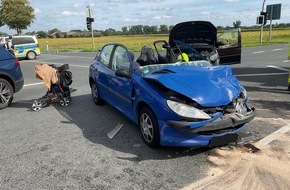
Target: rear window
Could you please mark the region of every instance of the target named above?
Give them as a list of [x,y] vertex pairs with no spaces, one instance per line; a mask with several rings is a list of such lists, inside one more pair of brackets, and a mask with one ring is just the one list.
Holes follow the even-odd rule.
[[14,37],[12,40],[14,45],[19,45],[24,44],[35,43],[34,39],[29,37],[21,37],[17,38],[19,37]]

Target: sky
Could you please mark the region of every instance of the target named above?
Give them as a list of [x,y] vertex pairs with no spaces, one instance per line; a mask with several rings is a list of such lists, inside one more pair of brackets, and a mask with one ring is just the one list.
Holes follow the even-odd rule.
[[[264,0],[30,0],[30,6],[34,7],[36,20],[23,32],[42,31],[46,31],[56,28],[63,32],[80,29],[81,30],[86,30],[86,18],[88,15],[88,6],[90,6],[94,20],[93,29],[98,30],[104,30],[110,28],[120,31],[123,26],[142,25],[156,26],[163,25],[174,25],[180,22],[196,20],[203,20],[212,22],[216,26],[233,26],[233,22],[240,20],[242,26],[251,26],[256,25],[256,19],[262,9]],[[281,20],[273,20],[272,24],[281,23],[290,23],[290,0],[265,0],[264,11],[267,5],[282,4],[281,16]],[[10,34],[15,34],[16,30],[11,30],[6,26],[1,26],[0,31]]]

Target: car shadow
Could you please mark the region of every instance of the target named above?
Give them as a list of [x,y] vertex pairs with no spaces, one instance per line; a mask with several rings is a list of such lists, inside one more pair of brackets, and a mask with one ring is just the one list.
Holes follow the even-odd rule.
[[[104,105],[95,105],[89,93],[88,95],[72,96],[72,101],[68,107],[62,107],[57,103],[53,103],[49,105],[54,107],[64,118],[64,120],[60,122],[65,125],[68,124],[75,124],[82,132],[84,137],[91,142],[95,144],[100,144],[114,150],[134,155],[129,157],[118,157],[118,159],[129,160],[129,161],[138,162],[145,160],[156,160],[173,159],[179,157],[192,156],[200,154],[210,150],[211,149],[206,147],[204,148],[170,147],[162,147],[155,149],[148,147],[143,141],[138,126],[113,107],[105,103]],[[27,108],[27,112],[33,112],[31,107],[33,100],[22,100],[11,104],[11,108]],[[124,125],[119,132],[111,139],[106,135],[119,123]],[[41,112],[45,112],[46,106],[39,111]]]
[[[95,105],[92,100],[91,95],[86,95],[73,97],[73,101],[69,108],[69,109],[61,107],[58,109],[64,116],[68,115],[72,120],[72,122],[82,130],[84,137],[93,143],[97,144],[101,144],[111,149],[135,155],[134,157],[125,158],[118,158],[138,162],[144,160],[152,159],[157,160],[170,159],[182,156],[193,156],[208,150],[208,148],[197,148],[193,149],[189,148],[162,147],[158,149],[153,149],[145,145],[142,139],[140,130],[139,130],[138,126],[113,107],[107,104],[99,105]],[[119,123],[124,125],[119,132],[111,139],[106,135]],[[78,115],[75,110],[80,108],[78,104],[80,101],[84,110],[80,110]],[[85,117],[82,113],[86,113]]]

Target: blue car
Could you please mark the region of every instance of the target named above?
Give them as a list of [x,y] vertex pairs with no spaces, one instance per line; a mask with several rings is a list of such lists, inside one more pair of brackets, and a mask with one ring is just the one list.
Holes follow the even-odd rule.
[[143,140],[149,147],[156,148],[160,146],[195,147],[211,147],[224,145],[233,142],[237,142],[239,138],[239,133],[255,115],[255,109],[249,106],[247,93],[235,76],[232,75],[232,71],[230,66],[212,66],[210,62],[203,57],[198,51],[182,42],[175,41],[177,49],[171,49],[169,45],[163,41],[158,41],[163,43],[161,47],[168,50],[165,54],[153,52],[153,49],[144,46],[138,59],[135,59],[133,54],[122,44],[112,43],[104,45],[98,52],[89,69],[89,82],[91,89],[91,93],[94,103],[98,105],[103,103],[104,101],[113,106],[138,125],[140,128]]
[[16,93],[21,90],[24,84],[24,80],[20,66],[19,60],[14,56],[6,49],[1,46],[0,47],[0,109],[3,109],[9,106],[13,99],[14,92],[15,93]]

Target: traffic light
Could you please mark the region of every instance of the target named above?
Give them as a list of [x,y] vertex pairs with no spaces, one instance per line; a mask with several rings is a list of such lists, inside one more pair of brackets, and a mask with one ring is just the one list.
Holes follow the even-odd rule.
[[[265,12],[262,11],[261,10],[260,15],[264,17],[264,21],[263,25],[266,25],[268,17],[268,16],[267,12]],[[261,22],[261,24],[262,24],[262,23]]]
[[86,19],[87,29],[90,30],[92,29],[92,22],[94,22],[94,18],[88,17],[86,17]]
[[261,15],[257,17],[257,21],[256,24],[263,24],[263,15],[262,17]]
[[89,30],[90,32],[91,28],[91,23],[89,21],[87,24],[87,30]]

